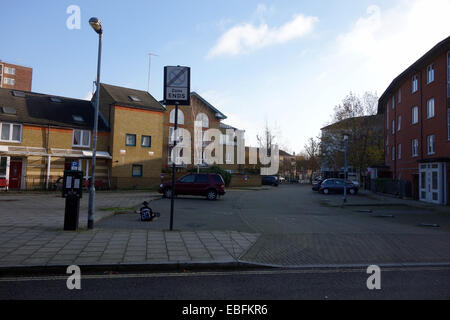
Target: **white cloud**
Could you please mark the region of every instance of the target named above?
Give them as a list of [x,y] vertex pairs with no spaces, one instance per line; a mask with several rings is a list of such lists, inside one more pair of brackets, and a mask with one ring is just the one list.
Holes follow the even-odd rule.
[[215,45],[210,51],[208,55],[209,58],[224,55],[235,56],[240,54],[247,53],[269,46],[278,44],[282,44],[295,39],[306,35],[312,32],[315,25],[318,21],[318,17],[307,16],[300,14],[295,15],[292,20],[287,22],[281,26],[271,28],[264,22],[262,17],[268,9],[263,5],[259,5],[257,11],[257,15],[260,21],[259,25],[255,25],[251,23],[247,23],[234,26],[223,34]]
[[368,6],[367,14],[356,21],[349,32],[340,35],[337,39],[336,59],[343,65],[355,63],[354,68],[364,72],[365,76],[372,79],[373,89],[377,89],[381,93],[395,77],[417,60],[437,43],[450,35],[450,20],[448,16],[450,9],[450,0],[423,0],[407,1],[401,0],[393,7],[383,10],[377,6]]

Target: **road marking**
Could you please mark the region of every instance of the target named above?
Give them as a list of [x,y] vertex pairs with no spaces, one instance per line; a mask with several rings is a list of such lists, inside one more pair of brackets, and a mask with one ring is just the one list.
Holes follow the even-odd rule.
[[[210,272],[196,272],[174,273],[160,273],[138,274],[112,274],[90,275],[83,275],[82,280],[89,279],[109,279],[152,278],[175,277],[200,277],[223,276],[232,276],[265,275],[301,274],[321,274],[344,273],[361,273],[365,274],[366,268],[360,267],[362,268],[351,268],[347,269],[343,268],[339,268],[316,270],[312,269],[300,270],[270,270],[248,271],[232,271]],[[390,267],[382,268],[382,272],[406,272],[439,271],[450,270],[450,266],[445,266],[443,267],[413,267],[409,268],[405,267]],[[15,282],[38,281],[56,281],[67,280],[67,276],[38,276],[36,277],[4,278],[0,279],[0,282]]]

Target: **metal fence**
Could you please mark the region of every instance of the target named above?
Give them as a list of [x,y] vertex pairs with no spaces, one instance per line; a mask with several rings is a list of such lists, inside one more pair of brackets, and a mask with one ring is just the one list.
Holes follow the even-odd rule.
[[370,190],[373,192],[377,192],[395,195],[401,197],[413,198],[412,189],[412,182],[403,180],[381,179],[375,179],[370,181]]

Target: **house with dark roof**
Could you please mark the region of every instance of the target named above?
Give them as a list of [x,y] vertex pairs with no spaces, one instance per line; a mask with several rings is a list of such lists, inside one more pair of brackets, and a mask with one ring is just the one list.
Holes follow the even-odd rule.
[[385,164],[390,168],[391,174],[395,180],[404,181],[410,183],[413,197],[422,201],[440,204],[450,204],[450,36],[437,44],[394,79],[379,99],[378,112],[384,119]]
[[[77,162],[79,168],[84,170],[86,177],[89,177],[89,166],[92,156],[92,131],[94,119],[94,107],[90,101],[69,98],[31,92],[0,88],[0,185],[15,189],[52,188],[53,182],[63,175],[64,169],[70,169],[73,162]],[[111,157],[108,148],[110,129],[107,123],[101,119],[99,120],[98,161],[96,176],[106,182],[109,175],[107,163]]]
[[116,188],[145,187],[155,187],[159,185],[161,170],[163,163],[163,146],[164,120],[167,109],[151,95],[145,91],[116,86],[102,83],[100,87],[100,112],[110,129],[109,148],[112,157],[111,166],[111,185]]

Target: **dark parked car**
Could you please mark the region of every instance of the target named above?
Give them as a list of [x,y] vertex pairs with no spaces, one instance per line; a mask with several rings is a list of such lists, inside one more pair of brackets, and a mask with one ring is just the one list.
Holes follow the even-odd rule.
[[[214,200],[217,199],[217,196],[222,196],[226,194],[225,187],[225,183],[221,175],[217,174],[188,174],[175,182],[175,195],[182,195],[205,196],[210,200]],[[171,198],[172,194],[171,181],[161,184],[158,191],[163,194],[167,198]]]
[[279,185],[279,181],[278,181],[277,177],[273,176],[263,176],[262,179],[262,185],[266,185],[277,186]]
[[344,193],[344,186],[346,186],[347,190],[348,193],[353,195],[358,193],[359,188],[351,182],[349,181],[345,182],[344,180],[340,179],[328,179],[323,181],[321,185],[320,184],[319,192],[324,194],[335,193]]
[[314,180],[312,184],[312,190],[315,191],[319,191],[321,185],[324,180],[320,180],[322,179],[318,180]]

